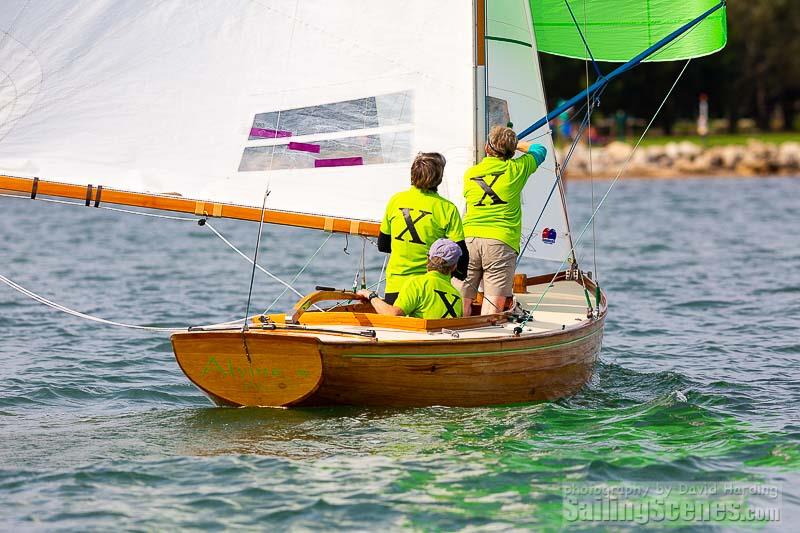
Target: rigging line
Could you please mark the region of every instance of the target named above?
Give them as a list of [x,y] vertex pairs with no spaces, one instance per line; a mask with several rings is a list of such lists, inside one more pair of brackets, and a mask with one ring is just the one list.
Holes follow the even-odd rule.
[[[205,227],[207,227],[213,232],[227,245],[247,261],[252,264],[254,263],[248,256],[233,244],[207,222],[206,221]],[[305,296],[283,280],[268,271],[256,263],[255,269],[256,268],[274,280],[286,287],[301,298]]]
[[[181,221],[196,222],[202,219],[190,217],[183,217],[159,214],[111,207],[101,205],[96,208],[118,212],[155,218]],[[85,203],[60,200],[37,197],[35,201],[47,202],[78,207],[85,208]],[[25,200],[30,200],[29,196],[19,194],[10,194],[0,193],[0,197],[4,197]]]
[[[323,242],[307,261],[303,267],[299,270],[289,283],[289,285],[293,285],[311,263],[334,234],[330,232]],[[262,314],[265,315],[269,313],[275,305],[285,294],[290,289],[284,287],[283,291],[277,296]]]
[[[159,327],[136,325],[113,321],[105,319],[77,311],[52,301],[24,287],[4,276],[0,274],[0,281],[20,293],[46,306],[67,314],[90,321],[123,328],[156,332],[178,332],[187,330],[190,326],[176,327]],[[235,324],[243,319],[235,319],[235,320],[207,325],[199,327],[207,328],[223,326]]]
[[380,293],[381,288],[381,284],[384,279],[384,274],[386,267],[388,259],[388,254],[385,254],[383,263],[379,276],[379,280],[377,283],[377,288],[376,292]]
[[517,258],[517,266],[521,262],[522,258],[536,231],[536,229],[548,205],[565,169],[567,168],[578,142],[582,136],[587,124],[588,112],[587,116],[583,119],[574,139],[567,154],[564,159],[563,165],[555,173],[555,179],[553,185],[533,226],[529,233],[524,245],[521,249],[520,253]]
[[44,305],[73,316],[87,320],[108,325],[132,329],[156,332],[168,332],[185,331],[189,327],[177,328],[153,327],[149,326],[134,325],[108,320],[90,315],[71,309],[47,299],[25,288],[0,274],[0,281],[15,290]]
[[[589,116],[589,133],[587,137],[588,145],[589,168],[591,197],[591,209],[593,212],[595,205],[595,195],[593,175],[592,131],[591,120],[591,113]],[[593,265],[595,276],[595,280],[598,280],[596,253],[596,222],[592,221],[592,243]],[[588,62],[585,60],[585,71],[587,91],[587,107],[589,104],[590,94],[588,89],[590,85],[589,83]],[[584,32],[586,32],[587,17],[586,10],[586,0],[583,0],[584,18]],[[593,64],[597,67],[593,57],[592,58]],[[587,45],[587,51],[589,50]]]
[[[681,26],[629,60],[595,82],[590,89],[594,91],[608,84],[615,79],[636,66],[689,31],[691,31],[700,23],[718,10],[724,8],[727,0],[720,0],[720,2],[692,20]],[[577,102],[582,100],[583,90],[551,111],[524,130],[518,134],[518,138],[524,138],[553,118],[559,115],[563,110],[573,106]]]
[[548,129],[548,130],[536,136],[530,138],[529,141],[532,142],[552,134],[552,129]]
[[[590,224],[604,203],[613,188],[630,163],[636,151],[671,95],[692,60],[688,59],[653,116],[635,145],[632,151],[618,172],[582,230],[569,253],[574,254],[575,248],[581,241]],[[537,310],[544,297],[552,286],[558,274],[565,264],[569,255],[562,261],[553,277],[530,312],[531,314]]]
[[[585,0],[583,1],[584,13],[584,30],[582,31],[568,0],[564,0],[566,6],[584,45],[586,51],[591,60],[593,66],[598,77],[602,78],[603,75],[592,53],[585,36],[584,33],[586,29],[586,7]],[[587,88],[589,87],[588,80],[588,75],[587,78]]]
[[[100,205],[98,208],[112,211],[141,216],[180,221],[195,222],[203,218],[182,217],[158,214],[110,207]],[[205,226],[209,228],[213,233],[232,249],[252,264],[252,260],[242,252],[211,225],[206,219]],[[304,295],[293,288],[293,287],[264,269],[259,265],[257,268],[268,276],[286,287],[286,290],[292,290],[298,297],[304,297]],[[85,204],[83,203],[43,198],[38,198],[34,201],[40,201],[85,208]],[[0,197],[4,197],[23,200],[31,200],[28,196],[0,193]]]
[[[196,222],[203,219],[199,218],[172,216],[104,206],[97,206],[102,209],[134,215],[164,219],[189,222]],[[205,225],[226,244],[251,263],[250,259],[215,229],[211,225],[206,219]],[[286,284],[284,281],[265,270],[260,265],[256,268],[286,287],[283,291],[289,290],[293,290],[298,297],[303,297],[303,294],[293,289],[290,284]],[[37,198],[36,201],[40,201],[85,208],[85,204],[76,202],[43,198]],[[11,194],[0,193],[0,197],[4,197],[25,200],[31,200],[26,196]]]
[[252,293],[253,289],[258,256],[259,249],[262,236],[264,213],[265,213],[267,197],[270,195],[269,180],[263,197],[257,237],[252,263],[251,276],[250,280],[246,307],[246,311],[244,315],[245,322],[243,324],[242,330],[245,331],[248,325],[247,320],[251,303]]
[[[253,264],[249,286],[245,316],[245,321],[242,328],[242,332],[246,331],[248,327],[247,320],[251,303],[257,260],[262,234],[267,197],[270,195],[270,187],[271,177],[269,173],[273,170],[275,152],[278,146],[273,144],[270,159],[269,168],[267,171],[267,182],[263,199],[258,231],[254,253]],[[284,91],[281,98],[282,102],[277,114],[276,121],[276,131],[280,129],[281,112],[286,98],[286,92]],[[289,52],[291,52],[296,25],[296,20],[293,20],[290,35],[287,46]],[[244,346],[249,362],[250,358],[245,336],[243,335]],[[299,1],[295,1],[294,12],[296,18]],[[290,54],[286,53],[286,63],[288,64]]]
[[361,267],[361,288],[365,290],[367,286],[366,279],[366,267],[365,263],[366,249],[366,239],[362,236],[362,251],[360,260],[361,264],[360,269]]

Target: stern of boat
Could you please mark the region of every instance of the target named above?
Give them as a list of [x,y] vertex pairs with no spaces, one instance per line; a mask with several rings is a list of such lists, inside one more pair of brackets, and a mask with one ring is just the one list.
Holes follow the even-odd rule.
[[215,403],[222,406],[288,406],[303,400],[316,391],[322,379],[322,364],[318,340],[309,337],[260,335],[235,330],[231,331],[192,331],[173,334],[171,338],[176,360],[187,377]]

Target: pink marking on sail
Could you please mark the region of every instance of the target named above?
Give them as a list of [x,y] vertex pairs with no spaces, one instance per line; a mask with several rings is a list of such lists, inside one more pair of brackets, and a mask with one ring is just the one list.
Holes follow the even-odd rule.
[[251,128],[250,133],[250,137],[269,138],[277,138],[290,137],[292,136],[292,132],[287,131],[270,129],[258,128]]
[[329,167],[350,166],[354,166],[363,165],[363,157],[344,157],[346,158],[341,158],[319,159],[315,160],[315,167]]
[[290,142],[288,145],[288,149],[291,150],[301,151],[315,153],[320,153],[321,146],[317,144],[313,144],[297,142]]

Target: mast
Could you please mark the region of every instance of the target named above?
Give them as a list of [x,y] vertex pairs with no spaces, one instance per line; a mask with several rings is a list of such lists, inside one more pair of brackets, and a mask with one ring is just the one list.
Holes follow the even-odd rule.
[[486,0],[474,0],[475,18],[475,93],[475,147],[474,164],[483,159],[482,149],[487,135],[487,124],[486,101],[487,89],[486,44]]

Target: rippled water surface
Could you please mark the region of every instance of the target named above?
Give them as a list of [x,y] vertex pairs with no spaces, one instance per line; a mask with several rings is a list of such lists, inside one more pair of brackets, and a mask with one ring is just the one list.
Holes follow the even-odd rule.
[[[345,408],[288,410],[215,408],[183,377],[173,358],[168,336],[95,324],[53,311],[0,284],[0,528],[82,530],[259,527],[450,530],[454,529],[563,528],[561,487],[564,482],[671,481],[753,481],[782,486],[782,525],[788,529],[800,516],[800,179],[632,181],[619,182],[598,218],[596,272],[611,301],[601,361],[590,384],[576,397],[552,403],[510,407],[397,409]],[[244,315],[250,269],[208,229],[191,222],[148,218],[100,210],[0,197],[0,273],[57,303],[97,316],[126,323],[168,326],[222,322]],[[266,227],[261,263],[276,275],[290,279],[327,237],[314,231]],[[319,284],[351,285],[361,250],[360,242],[334,236],[296,283],[302,291]],[[257,226],[236,221],[212,221],[214,228],[252,254]],[[576,234],[589,214],[590,184],[572,183],[568,191]],[[279,286],[259,274],[253,300],[261,311],[281,292]],[[371,280],[376,282],[382,259],[370,244],[367,262]],[[591,246],[580,246],[583,268],[594,270]],[[529,263],[526,270],[539,273],[554,266]],[[277,307],[287,309],[293,299],[284,295]],[[600,193],[609,182],[594,183]]]

